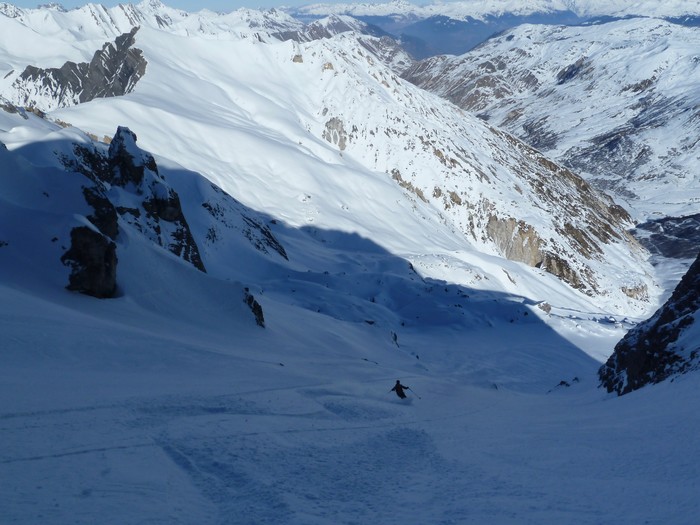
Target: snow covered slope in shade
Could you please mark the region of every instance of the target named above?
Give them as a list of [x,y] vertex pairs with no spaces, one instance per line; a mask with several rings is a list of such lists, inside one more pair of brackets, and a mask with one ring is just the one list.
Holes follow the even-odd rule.
[[[626,525],[645,521],[691,523],[699,510],[694,483],[699,468],[695,457],[684,452],[700,430],[694,401],[698,383],[694,376],[630,396],[604,402],[592,379],[592,366],[539,324],[519,325],[488,313],[492,327],[421,329],[423,340],[407,337],[401,349],[380,344],[373,326],[345,324],[267,299],[266,310],[276,322],[265,330],[239,322],[218,300],[231,289],[168,259],[154,272],[141,273],[143,294],[105,301],[0,282],[0,321],[4,342],[0,355],[3,438],[0,442],[0,473],[7,482],[0,496],[4,519],[11,523],[51,521],[55,525],[150,521],[174,523],[325,523],[331,515],[334,522],[472,523],[559,524],[563,521],[591,525],[611,519]],[[511,392],[507,386],[465,381],[464,371],[516,381],[535,370],[545,371],[540,384],[526,394]],[[401,403],[388,391],[397,377],[411,387],[409,403]],[[572,382],[570,388],[545,385],[549,375]],[[149,291],[162,301],[143,302]],[[437,352],[462,347],[461,354]],[[420,359],[405,353],[418,350]]]
[[[696,487],[700,463],[688,450],[699,432],[696,374],[615,400],[596,388],[598,363],[569,340],[580,341],[590,354],[608,351],[629,326],[590,311],[591,302],[546,273],[474,250],[445,225],[432,207],[308,132],[298,132],[299,121],[314,123],[312,112],[295,113],[283,103],[283,88],[265,90],[265,81],[231,84],[236,103],[221,104],[216,112],[192,95],[197,89],[215,103],[226,84],[213,74],[214,85],[181,83],[160,88],[177,95],[165,100],[146,90],[65,110],[66,115],[84,118],[93,110],[90,129],[112,137],[109,120],[132,125],[139,138],[126,149],[149,166],[147,142],[192,164],[200,163],[260,209],[235,201],[199,175],[158,154],[152,157],[162,181],[180,196],[182,211],[201,250],[207,274],[170,252],[127,220],[121,220],[118,240],[120,295],[104,301],[65,290],[69,270],[60,263],[66,231],[91,213],[81,187],[91,181],[68,160],[80,161],[75,145],[108,155],[110,146],[93,142],[76,127],[64,128],[25,111],[0,112],[0,198],[0,465],[2,522],[51,524],[198,523],[438,523],[585,524],[692,523],[700,511]],[[284,68],[296,50],[309,65],[309,49],[292,45],[236,48],[261,68]],[[265,311],[266,328],[259,328],[241,297],[248,286]],[[405,403],[388,391],[398,377],[412,389]],[[533,303],[540,297],[557,298],[549,315]],[[284,61],[259,61],[281,50]],[[307,99],[297,89],[286,90],[298,101]],[[294,89],[294,75],[278,81]],[[205,45],[201,57],[219,58]],[[114,186],[109,194],[130,197]]]
[[[0,496],[3,518],[10,523],[49,522],[58,525],[149,521],[175,523],[325,523],[330,515],[336,522],[492,522],[558,524],[564,520],[588,525],[611,519],[629,525],[645,520],[688,522],[700,511],[693,482],[699,466],[692,455],[678,454],[698,432],[695,375],[608,403],[596,386],[597,363],[550,329],[542,312],[519,297],[498,291],[497,276],[489,276],[491,292],[418,277],[406,263],[367,239],[345,232],[293,226],[257,213],[223,195],[200,176],[157,156],[158,172],[181,197],[183,210],[202,248],[207,274],[174,256],[122,221],[119,238],[121,296],[103,301],[64,290],[67,273],[58,260],[63,239],[52,240],[63,224],[89,212],[80,189],[87,179],[66,169],[60,157],[75,154],[75,145],[105,149],[74,128],[63,129],[30,114],[0,112],[0,140],[9,146],[0,152],[0,332],[0,395],[4,401],[1,412],[0,475],[6,482]],[[268,226],[288,254],[260,250],[245,228],[252,218]],[[257,327],[241,298],[242,282],[253,285],[266,313],[267,328]],[[398,377],[411,388],[409,402],[401,402],[388,391]],[[624,331],[618,328],[599,340],[611,341]],[[632,488],[610,497],[621,485]]]
[[[130,122],[147,150],[166,153],[184,166],[198,170],[248,205],[297,224],[355,232],[372,239],[394,253],[410,258],[428,251],[439,256],[473,249],[542,267],[590,296],[595,308],[620,313],[643,312],[656,293],[644,253],[625,231],[629,224],[619,210],[570,173],[562,170],[509,136],[398,79],[350,35],[309,43],[213,42],[196,38],[184,39],[143,28],[136,41],[149,63],[149,71],[130,96],[100,101],[55,112],[54,117],[103,136],[121,122]],[[415,226],[404,228],[387,210],[396,208],[400,222],[407,205],[431,233],[416,239]],[[514,277],[514,290],[524,284]]]
[[700,68],[696,55],[700,40],[700,31],[656,20],[635,19],[588,27],[524,26],[491,40],[472,52],[460,57],[438,57],[427,60],[407,71],[405,76],[416,84],[443,96],[514,134],[613,194],[630,209],[637,220],[666,216],[682,216],[697,213],[700,198],[696,169],[700,128],[696,116],[700,97],[695,87],[700,80]]
[[[60,260],[70,246],[70,229],[80,226],[109,231],[94,204],[115,208],[118,231],[107,233],[117,245],[117,302],[126,301],[166,315],[170,311],[176,317],[192,306],[169,273],[158,274],[164,265],[181,275],[178,279],[209,282],[198,274],[203,272],[211,282],[221,282],[222,292],[207,292],[200,300],[215,301],[225,298],[221,315],[228,316],[231,304],[244,303],[232,290],[247,285],[255,295],[273,303],[281,314],[269,317],[272,329],[288,307],[320,319],[331,319],[370,329],[390,349],[403,344],[403,330],[411,331],[426,324],[432,327],[470,325],[491,326],[484,314],[490,310],[497,318],[542,324],[528,309],[533,305],[499,285],[500,264],[477,266],[479,254],[474,254],[473,279],[491,281],[486,292],[476,294],[477,306],[469,306],[471,293],[459,286],[441,281],[422,279],[406,260],[394,255],[358,233],[285,224],[277,218],[247,208],[198,175],[159,157],[155,159],[135,145],[133,134],[121,127],[110,146],[92,142],[76,128],[63,129],[27,113],[0,112],[3,172],[2,189],[2,273],[10,287],[61,297],[68,282],[68,267]],[[182,218],[164,217],[150,201],[159,194],[170,209],[179,203]],[[176,244],[187,237],[197,246],[202,261],[191,260]],[[128,171],[116,153],[130,151],[134,166],[147,168]],[[421,220],[409,214],[401,228],[421,232]],[[524,272],[523,281],[546,289],[544,281]],[[178,221],[187,226],[187,235],[173,233]],[[548,285],[566,295],[566,289],[552,279]],[[505,267],[517,275],[518,265],[505,261]]]
[[[8,145],[0,153],[3,171],[0,234],[0,269],[8,296],[46,305],[46,310],[75,310],[76,317],[93,316],[96,323],[113,323],[125,331],[179,332],[213,330],[207,338],[214,346],[235,344],[239,330],[248,345],[257,337],[274,345],[271,352],[293,347],[301,359],[316,351],[352,360],[365,367],[387,354],[415,370],[447,366],[473,384],[487,385],[492,382],[509,389],[540,392],[564,376],[592,373],[595,361],[558,335],[539,318],[545,315],[522,297],[508,293],[495,277],[481,270],[479,278],[492,281],[487,291],[421,277],[407,261],[390,253],[370,240],[349,232],[292,226],[243,206],[199,176],[161,158],[154,159],[137,147],[132,134],[121,127],[110,146],[91,142],[75,128],[63,129],[29,114],[0,112],[0,140]],[[100,301],[66,291],[69,270],[61,258],[70,246],[69,232],[78,227],[107,230],[95,210],[96,182],[105,185],[101,206],[114,205],[118,230],[110,234],[117,247],[117,293],[114,298]],[[458,340],[464,330],[484,331],[484,336],[497,337],[494,325],[540,331],[553,342],[548,350],[526,342],[514,356],[508,357],[512,344],[496,350],[484,342],[472,345],[467,356]],[[167,195],[168,206],[178,199],[180,223],[187,224],[189,243],[199,245],[202,264],[189,259],[174,243],[183,234],[168,236],[176,225],[173,218],[156,217],[149,193]],[[262,302],[267,328],[259,328],[244,301],[244,286]],[[539,356],[546,361],[521,375],[519,353]],[[143,172],[127,170],[125,162],[111,162],[126,151]],[[445,345],[430,345],[430,337],[445,336]],[[240,358],[252,358],[246,345],[235,353]],[[102,172],[112,177],[111,182],[95,178]],[[496,369],[490,364],[495,358],[504,364]],[[517,266],[511,262],[509,270],[515,274]],[[98,344],[88,337],[84,344]]]

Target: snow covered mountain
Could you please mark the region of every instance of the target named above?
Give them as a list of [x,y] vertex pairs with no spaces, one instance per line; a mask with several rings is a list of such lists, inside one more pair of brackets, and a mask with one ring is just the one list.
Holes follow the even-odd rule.
[[[700,378],[696,373],[615,400],[597,387],[599,366],[634,323],[657,307],[665,278],[627,231],[633,224],[626,212],[583,180],[515,137],[402,80],[383,60],[381,37],[347,31],[321,40],[278,38],[297,23],[271,24],[287,15],[241,11],[228,17],[172,11],[156,1],[110,9],[18,10],[16,17],[0,16],[0,167],[0,421],[0,508],[7,523],[343,523],[583,523],[692,522],[700,510],[695,487],[696,459],[675,452],[700,431],[694,397]],[[79,82],[21,83],[27,66],[53,80],[66,63]],[[81,99],[96,69],[124,88]],[[146,63],[133,83],[120,75],[136,56]],[[409,386],[409,400],[399,400],[389,390],[398,377]],[[143,21],[134,33],[125,14],[137,8]]]
[[612,3],[601,0],[542,0],[530,1],[508,0],[490,0],[478,2],[461,1],[451,2],[436,2],[418,5],[404,0],[394,0],[386,2],[371,3],[361,2],[355,3],[311,4],[298,8],[299,12],[311,15],[324,16],[331,14],[348,14],[359,17],[366,16],[384,16],[426,18],[433,16],[447,16],[461,21],[468,18],[483,19],[490,17],[507,15],[514,16],[524,16],[538,14],[570,12],[580,17],[629,17],[633,16],[668,17],[684,17],[700,16],[700,7],[692,0],[676,0],[662,3],[651,0],[640,1],[634,0],[623,0]]
[[57,4],[35,9],[22,9],[7,3],[0,3],[0,13],[19,22],[46,37],[55,37],[67,41],[84,41],[93,44],[100,41],[112,40],[136,27],[149,27],[185,36],[198,35],[203,38],[225,39],[254,38],[260,40],[270,39],[280,33],[302,30],[305,25],[279,10],[239,9],[230,13],[217,13],[207,10],[191,13],[169,7],[158,0],[143,0],[136,4],[128,3],[109,8],[100,4],[86,3],[83,7],[67,10]]
[[[500,267],[517,276],[518,266],[501,261],[473,260],[483,277],[470,287],[420,276],[407,261],[357,233],[317,228],[313,223],[296,226],[238,203],[199,175],[140,148],[129,131],[120,128],[111,144],[96,143],[75,127],[64,128],[21,109],[0,115],[0,235],[0,393],[3,399],[0,474],[5,483],[0,502],[7,523],[112,524],[143,521],[178,523],[321,523],[331,514],[339,522],[496,522],[556,524],[563,518],[587,525],[612,517],[629,524],[643,520],[691,522],[697,511],[693,458],[675,452],[699,431],[692,394],[699,386],[693,375],[619,402],[602,402],[595,375],[599,364],[550,328],[555,326],[572,340],[603,347],[625,331],[607,318],[587,323],[583,313],[553,307],[549,315],[517,294],[498,292]],[[66,291],[72,268],[62,263],[74,228],[107,229],[97,217],[95,203],[116,203],[117,295],[107,300]],[[206,273],[171,249],[173,215],[147,202],[173,203],[175,195],[200,253]],[[411,234],[424,244],[436,231],[388,198],[393,236]],[[409,400],[401,401],[388,391],[398,376],[409,388]],[[264,311],[264,328],[255,320],[247,287]],[[635,487],[611,501],[608,494],[622,483]],[[391,184],[374,187],[400,199]],[[669,453],[659,452],[660,441],[668,444]]]
[[[97,98],[120,96],[132,91],[138,81],[145,73],[147,63],[139,49],[133,47],[135,33],[139,28],[135,28],[117,38],[114,43],[105,43],[100,50],[96,51],[90,62],[79,63],[67,62],[59,68],[42,69],[30,65],[13,81],[14,101],[23,106],[32,107],[42,106],[46,110],[78,104]],[[48,100],[54,101],[52,105],[41,104]]]
[[699,100],[695,86],[700,80],[700,64],[695,53],[700,43],[699,30],[652,19],[633,19],[588,27],[524,26],[491,40],[472,52],[460,57],[434,57],[405,72],[405,77],[417,84],[449,99],[493,124],[509,131],[539,150],[582,175],[595,186],[611,192],[640,222],[668,215],[678,217],[697,213],[700,200],[698,176],[694,167],[698,159],[696,144],[700,138],[700,126],[696,117]]
[[[89,129],[98,136],[108,135],[125,118],[136,123],[131,127],[146,130],[153,125],[144,107],[161,107],[187,130],[190,118],[163,106],[163,79],[199,92],[211,92],[208,98],[182,103],[198,107],[197,114],[212,114],[227,106],[253,126],[269,128],[272,134],[283,128],[287,141],[298,143],[324,141],[355,166],[393,182],[415,201],[426,205],[441,227],[458,232],[462,244],[547,271],[593,299],[596,304],[613,303],[613,311],[624,311],[627,304],[644,309],[655,292],[645,252],[626,231],[632,225],[626,213],[575,176],[509,136],[466,114],[456,113],[453,106],[400,80],[349,32],[334,38],[299,44],[295,42],[262,44],[248,39],[224,42],[199,39],[197,53],[217,53],[219,60],[216,70],[185,53],[176,60],[162,48],[176,49],[179,36],[142,27],[136,34],[136,43],[149,67],[134,93],[146,97],[134,105],[129,97],[93,100],[99,110],[85,104],[53,113],[57,119]],[[15,81],[11,73],[6,78],[10,100],[19,104],[38,92],[35,88],[25,95],[21,76]],[[248,110],[264,104],[290,114],[280,123],[275,112],[262,119]],[[226,190],[232,192],[231,183],[215,173],[231,170],[231,163],[218,161],[210,176]],[[205,150],[213,132],[205,132],[188,140],[187,146]],[[46,112],[60,105],[50,94],[44,100],[31,98],[37,108]],[[608,262],[621,259],[632,263],[624,277]],[[282,71],[288,80],[284,98],[275,86]],[[167,146],[145,130],[138,135],[156,141],[156,151]],[[340,181],[332,194],[341,195],[348,190]],[[176,155],[175,161],[192,164],[192,157]],[[257,87],[253,98],[245,96],[253,81]],[[245,53],[256,61],[230,59]],[[303,187],[292,187],[290,194],[307,193]],[[219,81],[211,81],[220,71],[226,71]],[[231,125],[221,131],[226,137]],[[95,118],[95,111],[106,119]]]

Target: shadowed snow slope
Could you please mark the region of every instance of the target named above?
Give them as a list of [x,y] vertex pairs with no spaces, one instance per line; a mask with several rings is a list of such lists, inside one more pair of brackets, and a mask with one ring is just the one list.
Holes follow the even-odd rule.
[[[595,319],[580,311],[553,308],[548,316],[528,298],[510,293],[501,269],[524,277],[533,290],[572,294],[563,285],[534,280],[512,263],[473,254],[474,266],[460,265],[462,280],[473,279],[474,287],[419,276],[409,262],[357,233],[307,224],[294,225],[239,204],[198,175],[158,156],[158,174],[181,198],[182,210],[201,249],[207,274],[175,256],[122,217],[117,238],[119,296],[105,301],[66,291],[68,271],[60,262],[69,225],[88,222],[89,210],[81,187],[89,180],[61,160],[76,154],[76,145],[105,150],[74,128],[64,129],[21,111],[1,114],[0,191],[0,381],[2,441],[0,447],[1,506],[6,523],[49,522],[55,524],[154,522],[159,523],[394,523],[593,523],[692,522],[699,510],[694,484],[698,463],[681,452],[699,430],[692,400],[698,382],[695,375],[614,401],[596,388],[599,363],[554,331],[554,327],[594,355],[620,337],[626,327],[608,318]],[[255,293],[265,312],[266,328],[259,327],[242,299],[243,287]],[[408,401],[401,401],[388,391],[397,377],[410,387]],[[449,277],[457,270],[438,264]],[[146,156],[129,145],[135,159]]]

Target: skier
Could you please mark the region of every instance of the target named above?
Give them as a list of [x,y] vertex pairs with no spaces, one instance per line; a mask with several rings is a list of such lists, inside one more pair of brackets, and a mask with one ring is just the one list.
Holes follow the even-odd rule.
[[401,384],[399,379],[398,381],[397,379],[395,386],[389,391],[395,391],[398,397],[402,399],[404,399],[407,397],[404,391],[404,389],[410,389],[410,387]]

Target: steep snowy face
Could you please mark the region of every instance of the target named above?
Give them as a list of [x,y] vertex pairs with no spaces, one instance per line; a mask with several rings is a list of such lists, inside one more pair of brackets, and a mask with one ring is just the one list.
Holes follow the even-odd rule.
[[613,354],[599,372],[601,383],[608,391],[622,395],[651,384],[658,383],[681,374],[700,369],[700,326],[697,322],[700,317],[700,256],[698,256],[669,299],[648,321],[640,324],[630,331],[616,347]]
[[[229,193],[257,197],[249,203],[264,206],[296,194],[304,204],[311,198],[309,187],[322,189],[312,205],[326,210],[321,216],[337,218],[337,210],[328,208],[329,195],[356,203],[358,189],[335,166],[362,173],[364,192],[388,184],[411,202],[416,214],[437,222],[442,235],[458,235],[457,245],[512,260],[554,275],[598,304],[615,311],[644,310],[655,292],[645,252],[626,232],[631,223],[627,214],[574,175],[515,139],[398,78],[351,33],[308,43],[266,43],[251,39],[216,41],[195,36],[184,38],[144,27],[136,35],[136,44],[150,65],[131,95],[109,99],[100,99],[55,113],[55,117],[102,136],[128,122],[152,151],[165,152],[183,165],[203,171]],[[332,220],[318,225],[332,229],[359,228],[383,246],[399,246],[402,252],[417,253],[417,248],[406,246],[426,243],[390,234],[391,225],[376,226],[387,216],[375,203],[384,196],[367,192],[367,200],[336,222]],[[270,136],[282,145],[273,155],[268,153]],[[246,148],[231,147],[267,136],[268,139]],[[292,166],[299,166],[298,173],[284,174]],[[165,135],[159,121],[169,122]],[[233,178],[230,171],[237,166],[239,174]],[[311,158],[315,168],[305,167]],[[255,174],[246,180],[241,174]]]
[[452,101],[461,107],[506,130],[585,177],[596,186],[611,192],[624,202],[637,220],[658,217],[659,212],[676,217],[695,213],[700,199],[697,144],[700,139],[699,94],[695,87],[700,81],[700,61],[696,53],[700,45],[700,31],[653,19],[635,19],[588,27],[524,26],[493,39],[468,54],[458,57],[437,57],[424,61],[405,72],[405,78]]
[[[389,176],[416,200],[428,203],[473,244],[482,250],[540,268],[556,275],[575,288],[591,296],[608,295],[612,281],[619,282],[619,276],[611,277],[608,264],[622,253],[642,269],[645,253],[625,231],[631,224],[629,216],[571,172],[557,165],[513,137],[487,125],[430,95],[414,89],[389,72],[349,36],[342,37],[303,49],[304,68],[322,72],[319,93],[313,102],[316,120],[308,125],[345,155]],[[640,273],[612,293],[626,295],[636,300],[648,300],[648,282]]]
[[[0,140],[7,141],[10,148],[0,141],[0,167],[2,171],[0,206],[0,246],[3,250],[0,265],[9,282],[41,289],[43,294],[54,296],[63,288],[101,299],[129,296],[138,303],[143,296],[162,293],[158,287],[179,288],[167,275],[159,276],[158,267],[168,266],[183,278],[198,280],[191,272],[206,274],[205,260],[213,265],[212,283],[224,278],[229,282],[218,286],[239,298],[239,308],[249,323],[264,326],[262,307],[246,288],[230,282],[241,275],[228,251],[235,251],[242,259],[287,261],[284,248],[264,222],[226,194],[195,173],[166,168],[163,174],[152,155],[140,149],[135,133],[125,127],[119,127],[109,144],[94,142],[76,128],[63,128],[5,102],[0,109]],[[185,189],[181,197],[175,185]],[[227,254],[224,262],[220,260],[222,250]]]
[[413,64],[414,60],[396,40],[377,27],[373,26],[347,15],[331,15],[321,19],[315,20],[295,30],[289,30],[277,32],[273,35],[281,40],[293,40],[299,42],[307,42],[324,38],[330,38],[339,34],[353,32],[364,46],[395,72],[400,73]]

